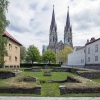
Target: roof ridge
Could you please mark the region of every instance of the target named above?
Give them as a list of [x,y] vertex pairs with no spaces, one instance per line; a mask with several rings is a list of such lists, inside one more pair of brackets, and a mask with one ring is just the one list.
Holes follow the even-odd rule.
[[14,41],[19,44],[22,45],[21,43],[17,41],[14,37],[5,30],[3,34],[3,36],[6,36]]

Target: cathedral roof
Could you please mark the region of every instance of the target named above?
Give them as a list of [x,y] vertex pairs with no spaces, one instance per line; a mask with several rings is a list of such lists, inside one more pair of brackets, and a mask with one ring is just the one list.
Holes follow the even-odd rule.
[[51,30],[53,30],[54,27],[56,31],[56,28],[57,30],[55,19],[55,14],[54,10],[54,6],[53,4],[53,9],[51,22],[50,29]]

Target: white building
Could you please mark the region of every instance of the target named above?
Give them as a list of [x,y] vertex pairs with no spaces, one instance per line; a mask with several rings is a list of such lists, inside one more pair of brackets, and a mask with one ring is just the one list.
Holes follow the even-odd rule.
[[74,49],[72,53],[68,54],[68,65],[70,66],[83,67],[84,67],[85,63],[85,46],[81,47],[83,46],[77,46],[75,47],[74,48]]
[[96,39],[95,38],[91,38],[90,42],[88,39],[87,42],[85,45],[86,46],[81,47],[79,46],[74,48],[73,52],[69,54],[68,55],[68,65],[70,66],[83,67],[87,68],[100,69],[99,67],[100,65],[100,38]]
[[100,65],[100,37],[99,39],[91,38],[90,42],[88,39],[87,41],[85,49],[86,47],[86,66],[92,66],[90,65],[95,66],[96,66]]

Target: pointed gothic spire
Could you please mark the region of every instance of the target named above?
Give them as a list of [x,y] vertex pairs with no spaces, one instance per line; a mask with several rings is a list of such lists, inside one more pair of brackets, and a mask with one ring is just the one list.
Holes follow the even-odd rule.
[[70,23],[69,10],[69,5],[68,7],[67,16],[66,23],[66,27],[65,25],[66,30],[67,32],[69,27],[70,29]]
[[56,24],[55,19],[54,6],[53,4],[53,9],[51,22],[50,29],[51,30],[53,30],[54,27],[56,30]]

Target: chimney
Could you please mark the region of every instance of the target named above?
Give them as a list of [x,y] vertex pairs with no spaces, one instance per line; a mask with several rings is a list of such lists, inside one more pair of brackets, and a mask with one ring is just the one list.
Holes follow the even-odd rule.
[[87,39],[87,45],[89,43],[89,39]]
[[90,41],[91,42],[95,41],[95,38],[93,36]]

